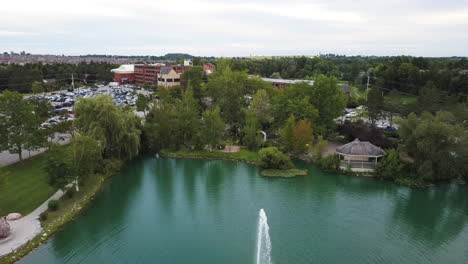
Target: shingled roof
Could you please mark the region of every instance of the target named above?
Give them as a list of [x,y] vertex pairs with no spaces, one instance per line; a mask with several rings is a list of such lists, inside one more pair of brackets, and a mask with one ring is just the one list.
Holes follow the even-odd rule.
[[166,75],[170,73],[172,69],[172,67],[168,66],[164,66],[166,67],[161,67],[160,73]]
[[336,152],[340,154],[346,155],[363,156],[383,156],[385,153],[385,151],[369,142],[363,141],[362,142],[358,139],[356,138],[355,140],[342,146],[336,148]]

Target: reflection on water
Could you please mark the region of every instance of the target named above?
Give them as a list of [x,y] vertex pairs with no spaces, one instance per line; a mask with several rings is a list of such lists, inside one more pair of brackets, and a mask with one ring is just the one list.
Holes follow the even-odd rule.
[[290,179],[275,179],[260,177],[258,168],[238,162],[142,158],[133,162],[111,180],[86,212],[54,237],[48,244],[42,246],[24,259],[22,263],[254,263],[258,209],[263,208],[267,211],[273,248],[272,259],[277,263],[468,263],[468,254],[466,248],[468,244],[468,186],[449,185],[433,187],[427,190],[415,190],[399,187],[384,181],[328,174],[319,171],[309,164],[298,162],[298,166],[309,169],[309,176]]

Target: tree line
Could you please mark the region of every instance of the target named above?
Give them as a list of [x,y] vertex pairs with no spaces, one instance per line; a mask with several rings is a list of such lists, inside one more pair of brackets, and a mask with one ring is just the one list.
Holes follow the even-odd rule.
[[321,74],[329,76],[334,76],[353,85],[360,87],[366,87],[368,79],[370,84],[390,90],[394,89],[409,94],[419,95],[421,90],[428,82],[432,82],[439,90],[452,95],[468,95],[468,60],[464,58],[430,58],[403,56],[391,57],[377,57],[324,55],[313,57],[283,57],[259,60],[249,59],[240,59],[234,60],[233,69],[249,72],[251,74],[269,77],[291,79],[313,79]]
[[97,81],[103,81],[108,82],[113,79],[113,74],[110,70],[119,66],[115,64],[90,62],[92,63],[81,62],[77,64],[67,64],[63,63],[57,64],[45,64],[37,63],[21,65],[14,64],[8,65],[0,65],[0,92],[5,90],[16,91],[22,93],[32,93],[32,86],[34,82],[43,82],[44,79],[54,79],[53,83],[46,83],[45,85],[47,90],[55,90],[59,88],[66,87],[70,85],[72,81],[72,73],[75,82],[89,83],[93,83]]

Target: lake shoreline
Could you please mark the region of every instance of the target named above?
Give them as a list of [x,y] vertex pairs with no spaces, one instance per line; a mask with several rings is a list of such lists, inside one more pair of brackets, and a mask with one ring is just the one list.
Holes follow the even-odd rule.
[[61,198],[62,203],[68,202],[68,207],[64,206],[64,208],[60,207],[58,211],[54,212],[45,211],[50,215],[55,216],[53,217],[48,216],[48,220],[40,221],[43,229],[41,233],[38,234],[32,239],[12,253],[0,257],[0,264],[12,264],[29,254],[44,243],[56,233],[60,231],[69,223],[73,221],[90,206],[92,201],[101,193],[106,182],[119,172],[124,164],[122,163],[118,168],[104,175],[97,175],[97,179],[93,183],[81,188],[80,192],[75,193],[73,198],[69,200],[63,200],[64,197]]

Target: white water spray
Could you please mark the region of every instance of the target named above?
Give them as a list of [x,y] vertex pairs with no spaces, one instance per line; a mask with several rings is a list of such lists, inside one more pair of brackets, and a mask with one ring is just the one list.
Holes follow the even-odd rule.
[[267,217],[263,208],[259,212],[259,218],[257,234],[257,251],[256,264],[271,264],[271,242],[269,232],[269,226],[267,221]]

